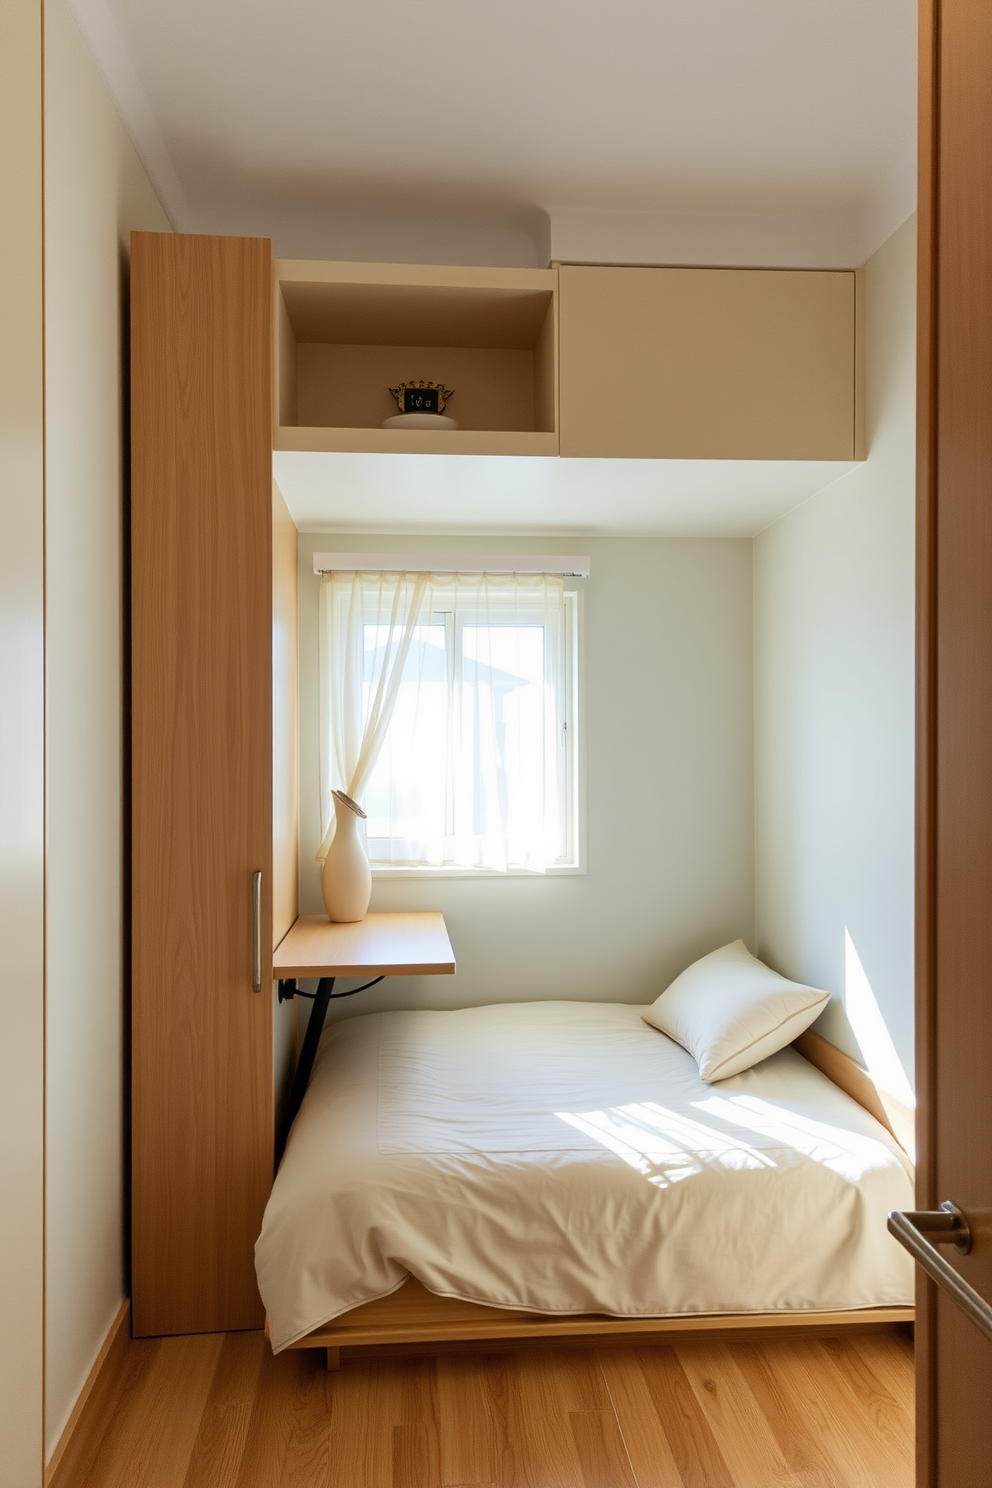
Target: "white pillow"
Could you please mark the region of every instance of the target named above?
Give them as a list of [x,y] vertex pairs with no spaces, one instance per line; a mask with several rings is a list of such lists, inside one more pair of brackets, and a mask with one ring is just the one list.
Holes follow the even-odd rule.
[[687,968],[642,1015],[643,1019],[679,1043],[696,1058],[703,1081],[719,1081],[747,1069],[789,1044],[817,1017],[831,994],[784,979],[750,954],[741,939],[708,954]]

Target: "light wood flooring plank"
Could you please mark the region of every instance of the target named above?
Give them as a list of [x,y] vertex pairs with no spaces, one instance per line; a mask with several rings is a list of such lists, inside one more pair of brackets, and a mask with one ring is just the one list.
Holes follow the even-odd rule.
[[[267,1350],[258,1378],[250,1425],[237,1477],[232,1480],[232,1488],[328,1488],[330,1417],[328,1402],[329,1377],[318,1354],[288,1351],[274,1358]],[[214,1488],[228,1488],[218,1482]]]
[[803,1478],[791,1470],[766,1419],[727,1347],[722,1344],[693,1344],[677,1348],[677,1354],[701,1411],[711,1430],[736,1488],[807,1488]]
[[911,1344],[900,1338],[863,1333],[852,1335],[850,1342],[853,1349],[899,1404],[908,1421],[908,1428],[912,1435],[915,1406],[915,1361]]
[[667,1437],[685,1488],[736,1488],[713,1432],[699,1407],[690,1383],[674,1349],[665,1347],[636,1350],[637,1358],[656,1412]]
[[504,1462],[500,1488],[585,1488],[579,1449],[572,1427],[572,1414],[612,1410],[609,1394],[593,1350],[544,1351],[522,1352],[512,1356],[512,1368],[509,1374],[508,1433],[510,1452]]
[[[843,1339],[823,1340],[822,1346],[833,1366],[836,1374],[854,1394],[858,1411],[867,1414],[883,1442],[907,1463],[912,1461],[915,1448],[914,1419],[906,1408],[903,1390],[893,1393],[862,1352],[855,1348],[853,1340]],[[913,1379],[910,1373],[909,1390],[912,1399]]]
[[235,1483],[244,1455],[260,1379],[269,1347],[260,1333],[231,1333],[225,1337],[182,1488],[222,1488]]
[[390,1488],[393,1470],[392,1451],[392,1430],[395,1411],[394,1402],[379,1388],[385,1366],[363,1363],[344,1367],[334,1375],[330,1391],[329,1488],[347,1484],[352,1488]]
[[104,1488],[107,1471],[155,1360],[160,1346],[159,1339],[130,1340],[119,1381],[109,1392],[98,1382],[80,1419],[72,1439],[49,1488]]
[[441,1477],[443,1488],[484,1488],[495,1483],[502,1474],[501,1464],[508,1454],[506,1359],[501,1355],[487,1356],[447,1354],[437,1359],[437,1376]]
[[584,1488],[637,1488],[624,1442],[612,1407],[608,1410],[571,1412],[570,1418],[571,1428],[581,1471]]
[[165,1338],[157,1341],[155,1353],[140,1390],[136,1392],[97,1482],[105,1488],[182,1488],[225,1337],[221,1334]]
[[422,1422],[393,1426],[392,1435],[392,1488],[438,1488],[440,1480],[436,1457],[432,1453],[431,1435],[428,1426]]
[[611,1348],[600,1351],[600,1363],[638,1488],[684,1488],[683,1481],[645,1379],[633,1350]]
[[340,1372],[328,1375],[320,1352],[292,1351],[273,1359],[260,1333],[132,1341],[112,1388],[93,1392],[94,1411],[84,1416],[51,1488],[912,1488],[913,1373],[906,1341],[883,1335],[750,1341],[686,1339],[676,1345],[569,1349],[345,1361]]
[[400,1418],[393,1430],[393,1488],[441,1488],[440,1441],[436,1358],[429,1357],[425,1359],[402,1361],[397,1372],[396,1385],[400,1408]]
[[790,1469],[807,1488],[853,1488],[847,1475],[839,1469],[825,1437],[826,1423],[823,1405],[809,1385],[808,1377],[791,1368],[792,1347],[776,1367],[772,1361],[780,1351],[771,1345],[729,1344],[730,1352],[767,1422]]
[[794,1389],[801,1370],[807,1374],[813,1388],[826,1407],[827,1419],[826,1433],[834,1457],[856,1488],[900,1488],[913,1461],[912,1444],[908,1438],[903,1439],[896,1450],[877,1428],[875,1414],[882,1397],[877,1387],[870,1396],[861,1395],[856,1386],[832,1360],[822,1340],[802,1340],[789,1361],[789,1377]]
[[435,1359],[390,1360],[346,1365],[330,1379],[330,1488],[346,1484],[351,1488],[441,1488],[436,1366]]

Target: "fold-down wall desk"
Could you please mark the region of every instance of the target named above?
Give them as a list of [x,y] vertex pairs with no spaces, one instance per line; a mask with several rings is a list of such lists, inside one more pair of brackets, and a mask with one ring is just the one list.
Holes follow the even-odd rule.
[[332,997],[353,994],[332,992],[336,976],[371,976],[375,981],[387,976],[454,974],[457,965],[441,912],[437,912],[369,913],[361,922],[332,923],[323,915],[299,917],[273,954],[273,977],[280,979],[280,998],[297,995],[296,977],[319,977],[319,982],[291,1090],[285,1120],[287,1130],[298,1111],[309,1080],[328,1005]]

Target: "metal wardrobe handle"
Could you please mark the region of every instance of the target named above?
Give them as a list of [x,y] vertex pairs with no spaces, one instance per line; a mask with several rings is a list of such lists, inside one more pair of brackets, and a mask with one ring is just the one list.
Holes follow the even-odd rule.
[[253,930],[252,953],[252,988],[255,993],[261,992],[261,959],[262,907],[261,889],[262,885],[262,871],[253,872],[252,883],[252,914]]
[[886,1222],[890,1232],[914,1258],[937,1285],[947,1292],[990,1341],[992,1341],[992,1307],[941,1255],[935,1246],[953,1244],[960,1253],[967,1254],[971,1249],[972,1241],[971,1230],[966,1215],[950,1200],[943,1202],[936,1211],[891,1211]]

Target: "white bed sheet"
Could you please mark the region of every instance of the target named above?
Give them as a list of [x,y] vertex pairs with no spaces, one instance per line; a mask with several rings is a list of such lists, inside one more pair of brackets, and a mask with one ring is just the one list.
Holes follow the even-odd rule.
[[838,1310],[913,1302],[913,1263],[884,1228],[888,1209],[913,1207],[910,1161],[878,1122],[790,1048],[717,1086],[702,1083],[693,1058],[626,1005],[542,1002],[442,1012],[399,1012],[362,1016],[332,1026],[323,1035],[310,1085],[270,1197],[256,1249],[257,1274],[275,1352],[356,1305],[386,1295],[412,1274],[434,1293],[498,1306],[562,1314],[597,1312],[624,1317],[786,1310]]

